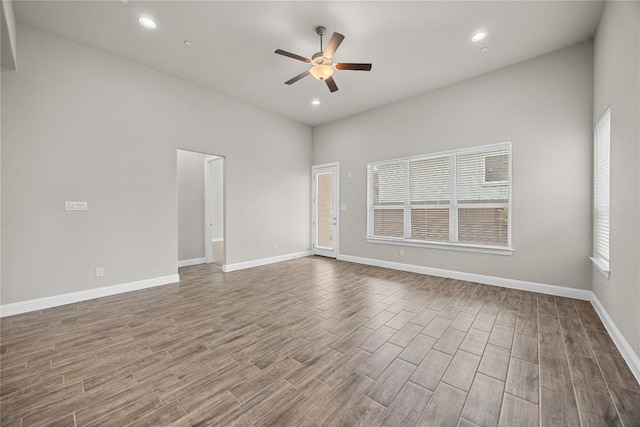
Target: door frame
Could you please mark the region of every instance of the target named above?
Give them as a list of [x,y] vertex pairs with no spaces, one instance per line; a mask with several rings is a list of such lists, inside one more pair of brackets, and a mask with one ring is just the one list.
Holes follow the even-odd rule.
[[[339,162],[331,162],[317,165],[312,165],[311,172],[312,176],[311,183],[311,250],[314,255],[319,255],[337,258],[339,254],[339,236],[340,220],[339,215],[340,211],[339,206],[340,201],[339,192],[339,177],[340,171],[339,166]],[[320,249],[319,253],[316,247],[316,206],[316,195],[317,189],[316,178],[317,170],[326,169],[328,168],[335,168],[333,184],[334,198],[334,203],[333,207],[336,220],[336,224],[334,226],[334,247],[333,254],[328,254],[326,250]]]
[[[212,163],[215,161],[223,161],[223,169],[224,167],[224,156],[208,155],[204,160],[204,229],[205,233],[204,237],[205,263],[213,263],[212,242],[212,226],[215,219],[213,213],[212,206],[213,200],[213,189],[211,185]],[[224,202],[224,172],[222,185],[223,189],[223,206],[222,208],[224,216],[225,209]],[[224,265],[226,260],[226,251],[223,250],[223,258],[222,265]],[[223,221],[223,239],[226,234],[225,229],[226,225]],[[227,243],[223,241],[223,246]]]

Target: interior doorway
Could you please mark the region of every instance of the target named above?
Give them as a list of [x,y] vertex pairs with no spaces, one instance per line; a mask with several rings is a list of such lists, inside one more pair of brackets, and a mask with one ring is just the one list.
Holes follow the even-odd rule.
[[338,217],[338,205],[339,201],[338,192],[338,164],[335,163],[312,166],[312,238],[313,254],[336,258],[338,253],[339,236]]
[[178,149],[177,154],[177,186],[178,216],[178,267],[209,263],[213,266],[221,269],[225,263],[225,213],[224,157],[206,153],[201,153]]

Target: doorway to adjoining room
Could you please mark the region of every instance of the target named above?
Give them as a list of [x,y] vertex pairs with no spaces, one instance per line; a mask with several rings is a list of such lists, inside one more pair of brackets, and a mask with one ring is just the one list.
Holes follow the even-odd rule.
[[224,191],[224,157],[216,155],[177,149],[178,248],[178,267],[182,267],[208,263],[222,268],[225,262]]

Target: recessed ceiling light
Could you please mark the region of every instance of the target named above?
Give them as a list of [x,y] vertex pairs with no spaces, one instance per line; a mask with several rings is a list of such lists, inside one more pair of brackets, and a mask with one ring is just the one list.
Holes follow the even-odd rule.
[[317,100],[312,100],[311,104],[315,106],[320,105],[320,101],[316,99]]
[[183,42],[185,46],[190,47],[188,46],[192,46],[192,43],[188,40],[186,40]]
[[482,47],[480,50],[481,53],[483,53],[487,51],[487,47]]
[[477,42],[483,40],[487,37],[487,32],[481,31],[473,35],[472,39],[470,39],[474,42]]
[[139,23],[146,28],[151,29],[155,29],[157,26],[155,22],[150,18],[146,17],[140,17],[139,19]]

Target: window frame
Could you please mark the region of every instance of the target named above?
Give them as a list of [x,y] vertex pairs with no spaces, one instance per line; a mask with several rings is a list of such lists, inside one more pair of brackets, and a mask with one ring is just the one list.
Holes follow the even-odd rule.
[[[504,142],[424,154],[407,157],[375,161],[367,163],[367,218],[366,241],[370,243],[377,243],[394,245],[420,247],[504,255],[511,255],[514,251],[512,244],[512,208],[513,204],[512,195],[513,189],[512,172],[513,168],[512,157],[512,141]],[[406,227],[410,222],[407,217],[411,216],[412,207],[410,198],[409,161],[441,157],[449,156],[451,162],[450,177],[450,198],[448,204],[439,204],[429,205],[429,208],[440,209],[448,209],[450,214],[449,229],[450,236],[448,241],[415,240],[410,238],[410,227]],[[457,155],[500,148],[508,148],[508,181],[484,183],[484,171],[481,186],[489,186],[509,183],[508,203],[466,203],[458,201],[457,192]],[[405,200],[403,204],[394,205],[393,209],[404,209],[404,238],[399,238],[377,236],[373,235],[373,211],[382,207],[373,205],[373,168],[378,165],[386,164],[394,162],[406,162],[405,173]],[[490,208],[497,207],[504,207],[508,207],[507,245],[505,246],[453,241],[451,240],[458,235],[458,213],[460,208],[471,207],[477,208],[484,207]],[[388,209],[393,206],[383,206]]]
[[[610,247],[611,225],[611,205],[610,201],[611,191],[611,186],[610,182],[611,174],[611,107],[609,106],[603,113],[597,121],[593,128],[594,135],[593,150],[594,148],[593,169],[593,202],[592,206],[593,224],[593,244],[591,260],[594,266],[604,277],[608,279],[610,275]],[[609,129],[607,145],[608,165],[608,176],[607,178],[609,185],[607,192],[607,203],[606,208],[608,212],[608,219],[607,226],[608,230],[607,241],[607,253],[606,259],[598,250],[599,242],[598,238],[599,236],[597,224],[598,214],[598,181],[599,171],[601,167],[599,156],[600,142],[598,136],[598,131],[606,119]]]

